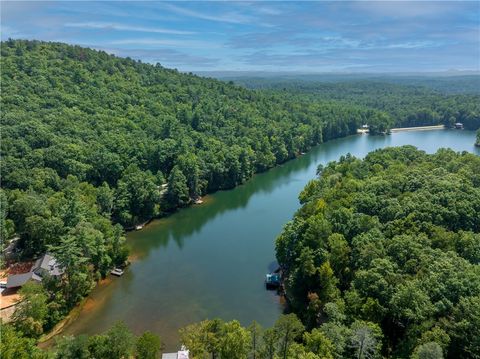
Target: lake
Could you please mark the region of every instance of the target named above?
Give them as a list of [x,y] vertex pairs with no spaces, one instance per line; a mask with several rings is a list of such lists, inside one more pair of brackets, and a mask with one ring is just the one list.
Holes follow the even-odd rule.
[[166,218],[155,221],[142,230],[128,233],[128,244],[131,250],[132,264],[121,278],[112,277],[95,288],[78,318],[65,330],[65,334],[97,333],[105,330],[118,320],[123,320],[136,334],[148,329],[159,334],[169,350],[178,348],[178,329],[186,324],[208,318],[237,319],[246,326],[254,319],[263,326],[271,326],[282,312],[282,304],[279,297],[273,292],[264,290],[264,275],[275,266],[274,243],[283,226],[299,207],[298,195],[308,181],[315,177],[317,166],[337,159],[342,155],[349,153],[361,158],[372,150],[389,146],[413,145],[430,153],[441,147],[449,147],[457,151],[469,151],[480,155],[480,149],[474,147],[475,132],[471,131],[449,130],[433,130],[431,131],[400,132],[387,136],[358,135],[330,141],[314,148],[307,154],[265,173],[259,174],[245,184],[232,190],[218,192],[205,198],[205,203],[182,210]]

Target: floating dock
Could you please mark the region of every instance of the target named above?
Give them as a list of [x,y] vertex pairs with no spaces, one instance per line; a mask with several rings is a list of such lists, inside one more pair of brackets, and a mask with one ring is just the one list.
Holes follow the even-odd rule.
[[118,268],[114,268],[110,273],[113,275],[117,276],[121,276],[125,273],[124,272],[122,269]]

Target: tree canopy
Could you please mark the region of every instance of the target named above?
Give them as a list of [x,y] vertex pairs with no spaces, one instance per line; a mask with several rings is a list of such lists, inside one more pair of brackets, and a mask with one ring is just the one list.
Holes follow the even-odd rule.
[[[17,257],[31,259],[48,251],[53,254],[65,272],[60,278],[44,277],[42,286],[28,285],[21,291],[23,302],[18,306],[13,323],[2,332],[2,349],[7,357],[43,357],[31,341],[53,327],[112,267],[125,264],[128,255],[123,230],[185,205],[202,194],[239,185],[255,174],[282,163],[324,141],[356,133],[357,127],[368,122],[372,133],[382,133],[394,125],[406,126],[461,122],[468,128],[480,128],[478,93],[446,93],[410,86],[364,82],[353,84],[290,86],[281,91],[260,91],[132,60],[77,46],[36,41],[8,40],[1,43],[2,111],[0,222],[2,245],[15,234],[19,236]],[[213,353],[223,358],[246,358],[253,353],[260,358],[376,358],[382,355],[425,358],[440,353],[447,357],[478,358],[479,346],[480,178],[479,157],[442,150],[431,156],[410,147],[375,151],[362,161],[349,155],[319,170],[320,177],[308,184],[300,196],[302,207],[277,240],[277,257],[284,270],[289,303],[295,314],[282,316],[274,327],[262,331],[255,324],[248,330],[235,321],[207,320],[182,330],[182,339],[198,357]],[[161,342],[149,332],[137,338],[120,323],[104,334],[91,337],[66,338],[58,344],[59,357],[86,358],[156,357]]]
[[[276,247],[277,257],[285,274],[285,287],[290,306],[310,329],[318,328],[333,342],[335,357],[343,357],[355,345],[358,358],[376,357],[373,353],[402,358],[425,357],[440,350],[448,358],[478,358],[480,347],[476,337],[480,337],[478,301],[480,296],[480,157],[441,148],[436,154],[429,155],[410,146],[373,151],[363,161],[349,155],[318,169],[319,177],[308,184],[300,195],[302,206],[277,240]],[[339,335],[348,330],[356,331],[353,341],[338,340]],[[372,324],[359,324],[358,330],[352,323],[366,321]]]

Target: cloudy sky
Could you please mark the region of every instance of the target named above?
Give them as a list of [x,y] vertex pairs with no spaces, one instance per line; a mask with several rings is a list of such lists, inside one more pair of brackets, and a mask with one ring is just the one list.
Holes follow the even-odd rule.
[[65,42],[104,50],[115,55],[126,56],[186,71],[252,71],[351,72],[394,72],[464,70],[480,71],[480,1],[434,1],[412,2],[401,1],[269,2],[152,2],[105,1],[101,2],[18,2],[1,1],[1,39],[18,38]]

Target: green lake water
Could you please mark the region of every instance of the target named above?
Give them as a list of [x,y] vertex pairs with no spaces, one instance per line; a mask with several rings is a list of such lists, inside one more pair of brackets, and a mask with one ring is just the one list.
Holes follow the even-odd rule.
[[274,292],[266,291],[264,285],[264,275],[274,267],[274,243],[283,226],[299,207],[298,195],[308,181],[314,178],[317,166],[337,159],[348,152],[360,158],[377,148],[410,144],[431,153],[442,147],[449,147],[457,151],[468,151],[480,154],[480,149],[474,147],[474,131],[434,130],[433,131],[401,132],[386,136],[359,135],[331,141],[316,147],[307,154],[262,174],[257,175],[245,184],[232,190],[223,191],[207,196],[204,204],[184,209],[166,218],[153,222],[141,231],[130,232],[127,237],[133,259],[132,264],[121,278],[112,278],[94,290],[78,318],[65,329],[65,334],[97,333],[106,329],[118,320],[122,320],[136,333],[148,330],[158,333],[168,349],[176,349],[178,345],[178,329],[186,324],[208,318],[239,319],[244,326],[255,320],[264,326],[271,326],[283,309],[280,299]]

